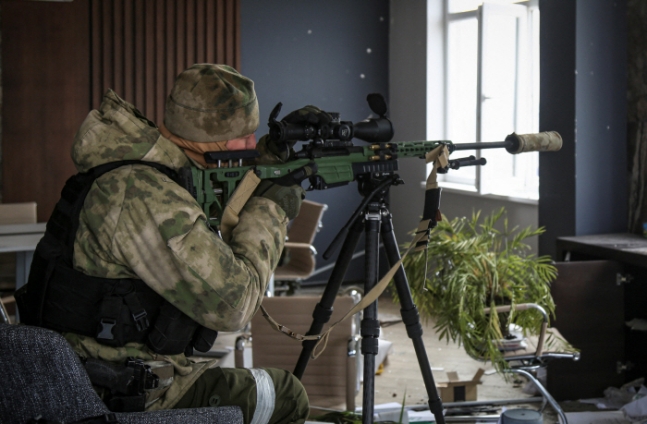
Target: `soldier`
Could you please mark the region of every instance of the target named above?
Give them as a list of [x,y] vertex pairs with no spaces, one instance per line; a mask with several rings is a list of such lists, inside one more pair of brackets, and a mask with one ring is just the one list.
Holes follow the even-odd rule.
[[[254,132],[259,124],[258,105],[252,82],[227,65],[198,64],[179,74],[166,103],[164,124],[158,128],[130,104],[108,90],[99,109],[91,111],[75,137],[71,155],[80,174],[68,181],[34,256],[29,282],[18,296],[22,321],[60,331],[85,363],[95,387],[112,410],[149,410],[227,405],[240,405],[246,422],[261,423],[303,422],[308,414],[308,399],[300,382],[288,372],[275,369],[231,369],[211,368],[212,362],[195,363],[186,357],[195,350],[209,350],[218,331],[233,331],[242,328],[256,312],[283,247],[287,224],[298,212],[305,191],[298,185],[263,181],[244,206],[226,244],[209,226],[205,215],[191,193],[177,183],[177,171],[188,166],[207,167],[202,154],[207,151],[255,148]],[[142,365],[128,357],[144,361],[159,377],[159,386],[133,398],[123,387],[112,387],[93,375],[95,368]],[[267,161],[285,161],[285,150],[264,137],[258,145]]]

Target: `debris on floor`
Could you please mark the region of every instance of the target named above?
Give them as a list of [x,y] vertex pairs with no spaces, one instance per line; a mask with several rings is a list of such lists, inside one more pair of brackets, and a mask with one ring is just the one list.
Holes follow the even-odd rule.
[[[627,404],[622,407],[621,410],[625,415],[625,416],[635,422],[643,422],[647,421],[647,396],[643,396],[638,398]],[[641,390],[646,387],[642,385]]]
[[447,372],[448,381],[439,383],[437,385],[440,390],[440,397],[443,402],[468,401],[475,401],[477,398],[477,385],[481,383],[481,378],[485,371],[480,367],[471,380],[460,380],[456,371]]
[[622,411],[586,411],[584,412],[570,412],[565,413],[567,419],[569,424],[630,424],[633,422],[625,418]]
[[604,398],[580,399],[581,403],[595,404],[600,409],[619,409],[631,402],[643,397],[647,396],[647,387],[643,386],[644,378],[640,378],[625,384],[619,388],[611,387],[604,390]]

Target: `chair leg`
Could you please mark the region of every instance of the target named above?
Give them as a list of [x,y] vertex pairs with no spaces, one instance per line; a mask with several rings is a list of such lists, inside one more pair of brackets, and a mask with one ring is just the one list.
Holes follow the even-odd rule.
[[355,390],[357,378],[356,373],[356,356],[348,356],[346,360],[347,361],[346,374],[346,410],[353,412],[355,411],[355,398],[356,394]]
[[10,321],[9,315],[1,299],[0,300],[0,323],[4,323],[8,324],[12,323]]
[[249,334],[242,334],[236,338],[234,350],[234,359],[236,368],[245,368],[244,354],[245,350],[245,346],[246,342],[250,340]]
[[519,369],[510,369],[509,372],[523,375],[531,381],[542,395],[546,401],[550,404],[560,417],[562,424],[568,424],[567,419],[562,409],[559,405],[550,394],[538,380],[529,372],[525,370]]

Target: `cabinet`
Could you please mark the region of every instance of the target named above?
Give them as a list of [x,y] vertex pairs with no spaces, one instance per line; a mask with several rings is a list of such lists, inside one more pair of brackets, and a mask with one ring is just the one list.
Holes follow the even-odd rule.
[[558,400],[594,397],[602,397],[604,389],[611,386],[618,387],[626,382],[639,377],[647,377],[647,332],[633,330],[625,323],[633,319],[647,320],[647,239],[631,234],[607,234],[587,236],[563,237],[557,239],[558,277],[551,288],[556,304],[557,319],[553,323],[570,343],[583,351],[579,363],[568,363],[557,361],[550,365],[548,373],[548,389]]

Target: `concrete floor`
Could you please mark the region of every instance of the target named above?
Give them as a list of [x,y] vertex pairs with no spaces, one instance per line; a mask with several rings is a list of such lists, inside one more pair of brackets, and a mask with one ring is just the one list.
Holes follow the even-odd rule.
[[[407,336],[405,326],[401,323],[385,326],[382,330],[382,338],[392,342],[393,346],[382,374],[375,377],[375,403],[402,402],[405,389],[406,391],[406,405],[425,404],[428,399],[411,340]],[[461,379],[471,379],[480,367],[486,371],[477,390],[479,400],[504,399],[514,397],[530,397],[521,392],[521,388],[505,382],[503,377],[494,372],[489,364],[477,361],[468,356],[458,344],[439,340],[433,328],[433,322],[423,322],[424,329],[423,340],[432,369],[434,380],[438,383],[447,381],[446,371],[456,371]],[[389,296],[383,296],[378,303],[378,309],[381,321],[393,321],[400,318],[399,304],[395,304]],[[358,405],[361,405],[361,392],[358,396]]]
[[[405,327],[400,321],[399,304],[395,304],[389,295],[383,295],[378,302],[379,320],[385,323],[382,328],[382,338],[394,343],[388,356],[382,374],[375,376],[375,405],[392,402],[404,402],[408,406],[427,404],[428,398],[411,340],[407,336]],[[494,400],[527,398],[533,396],[523,392],[522,389],[526,382],[517,378],[506,382],[502,376],[494,372],[490,364],[477,361],[468,356],[458,344],[439,340],[433,328],[433,321],[423,322],[424,333],[423,339],[427,354],[431,363],[434,380],[438,383],[448,381],[446,372],[455,371],[461,379],[471,379],[480,367],[485,371],[477,388],[478,400]],[[544,412],[544,423],[557,423],[557,417],[549,405]],[[219,338],[217,342],[232,346],[235,334],[231,333]],[[361,388],[356,397],[356,405],[361,407],[363,394]],[[512,407],[537,408],[538,404],[532,405],[518,405]],[[298,294],[316,295],[318,293],[307,290]],[[345,405],[341,404],[333,408],[344,411]],[[233,366],[233,358],[229,358],[231,363],[224,366]],[[317,413],[316,407],[313,403],[313,413]]]
[[[388,356],[382,373],[375,378],[375,405],[392,402],[404,402],[406,406],[427,405],[428,397],[420,371],[412,342],[407,336],[405,326],[400,320],[400,304],[395,304],[389,294],[383,294],[378,302],[378,312],[380,321],[384,323],[382,327],[382,338],[393,343],[392,350]],[[522,390],[526,383],[525,379],[513,378],[506,382],[502,375],[497,374],[489,364],[475,360],[467,355],[462,347],[456,343],[440,341],[435,331],[433,321],[422,322],[424,330],[423,339],[428,358],[431,364],[433,376],[436,383],[448,381],[446,372],[455,371],[461,379],[471,379],[480,367],[486,371],[477,388],[477,400],[495,400],[529,398],[536,395],[525,394]],[[544,412],[544,423],[557,423],[557,416],[548,405]],[[356,405],[361,407],[363,394],[361,388],[356,397]],[[512,407],[537,408],[538,404],[531,405],[527,404]],[[345,405],[338,405],[339,410],[343,409]]]

